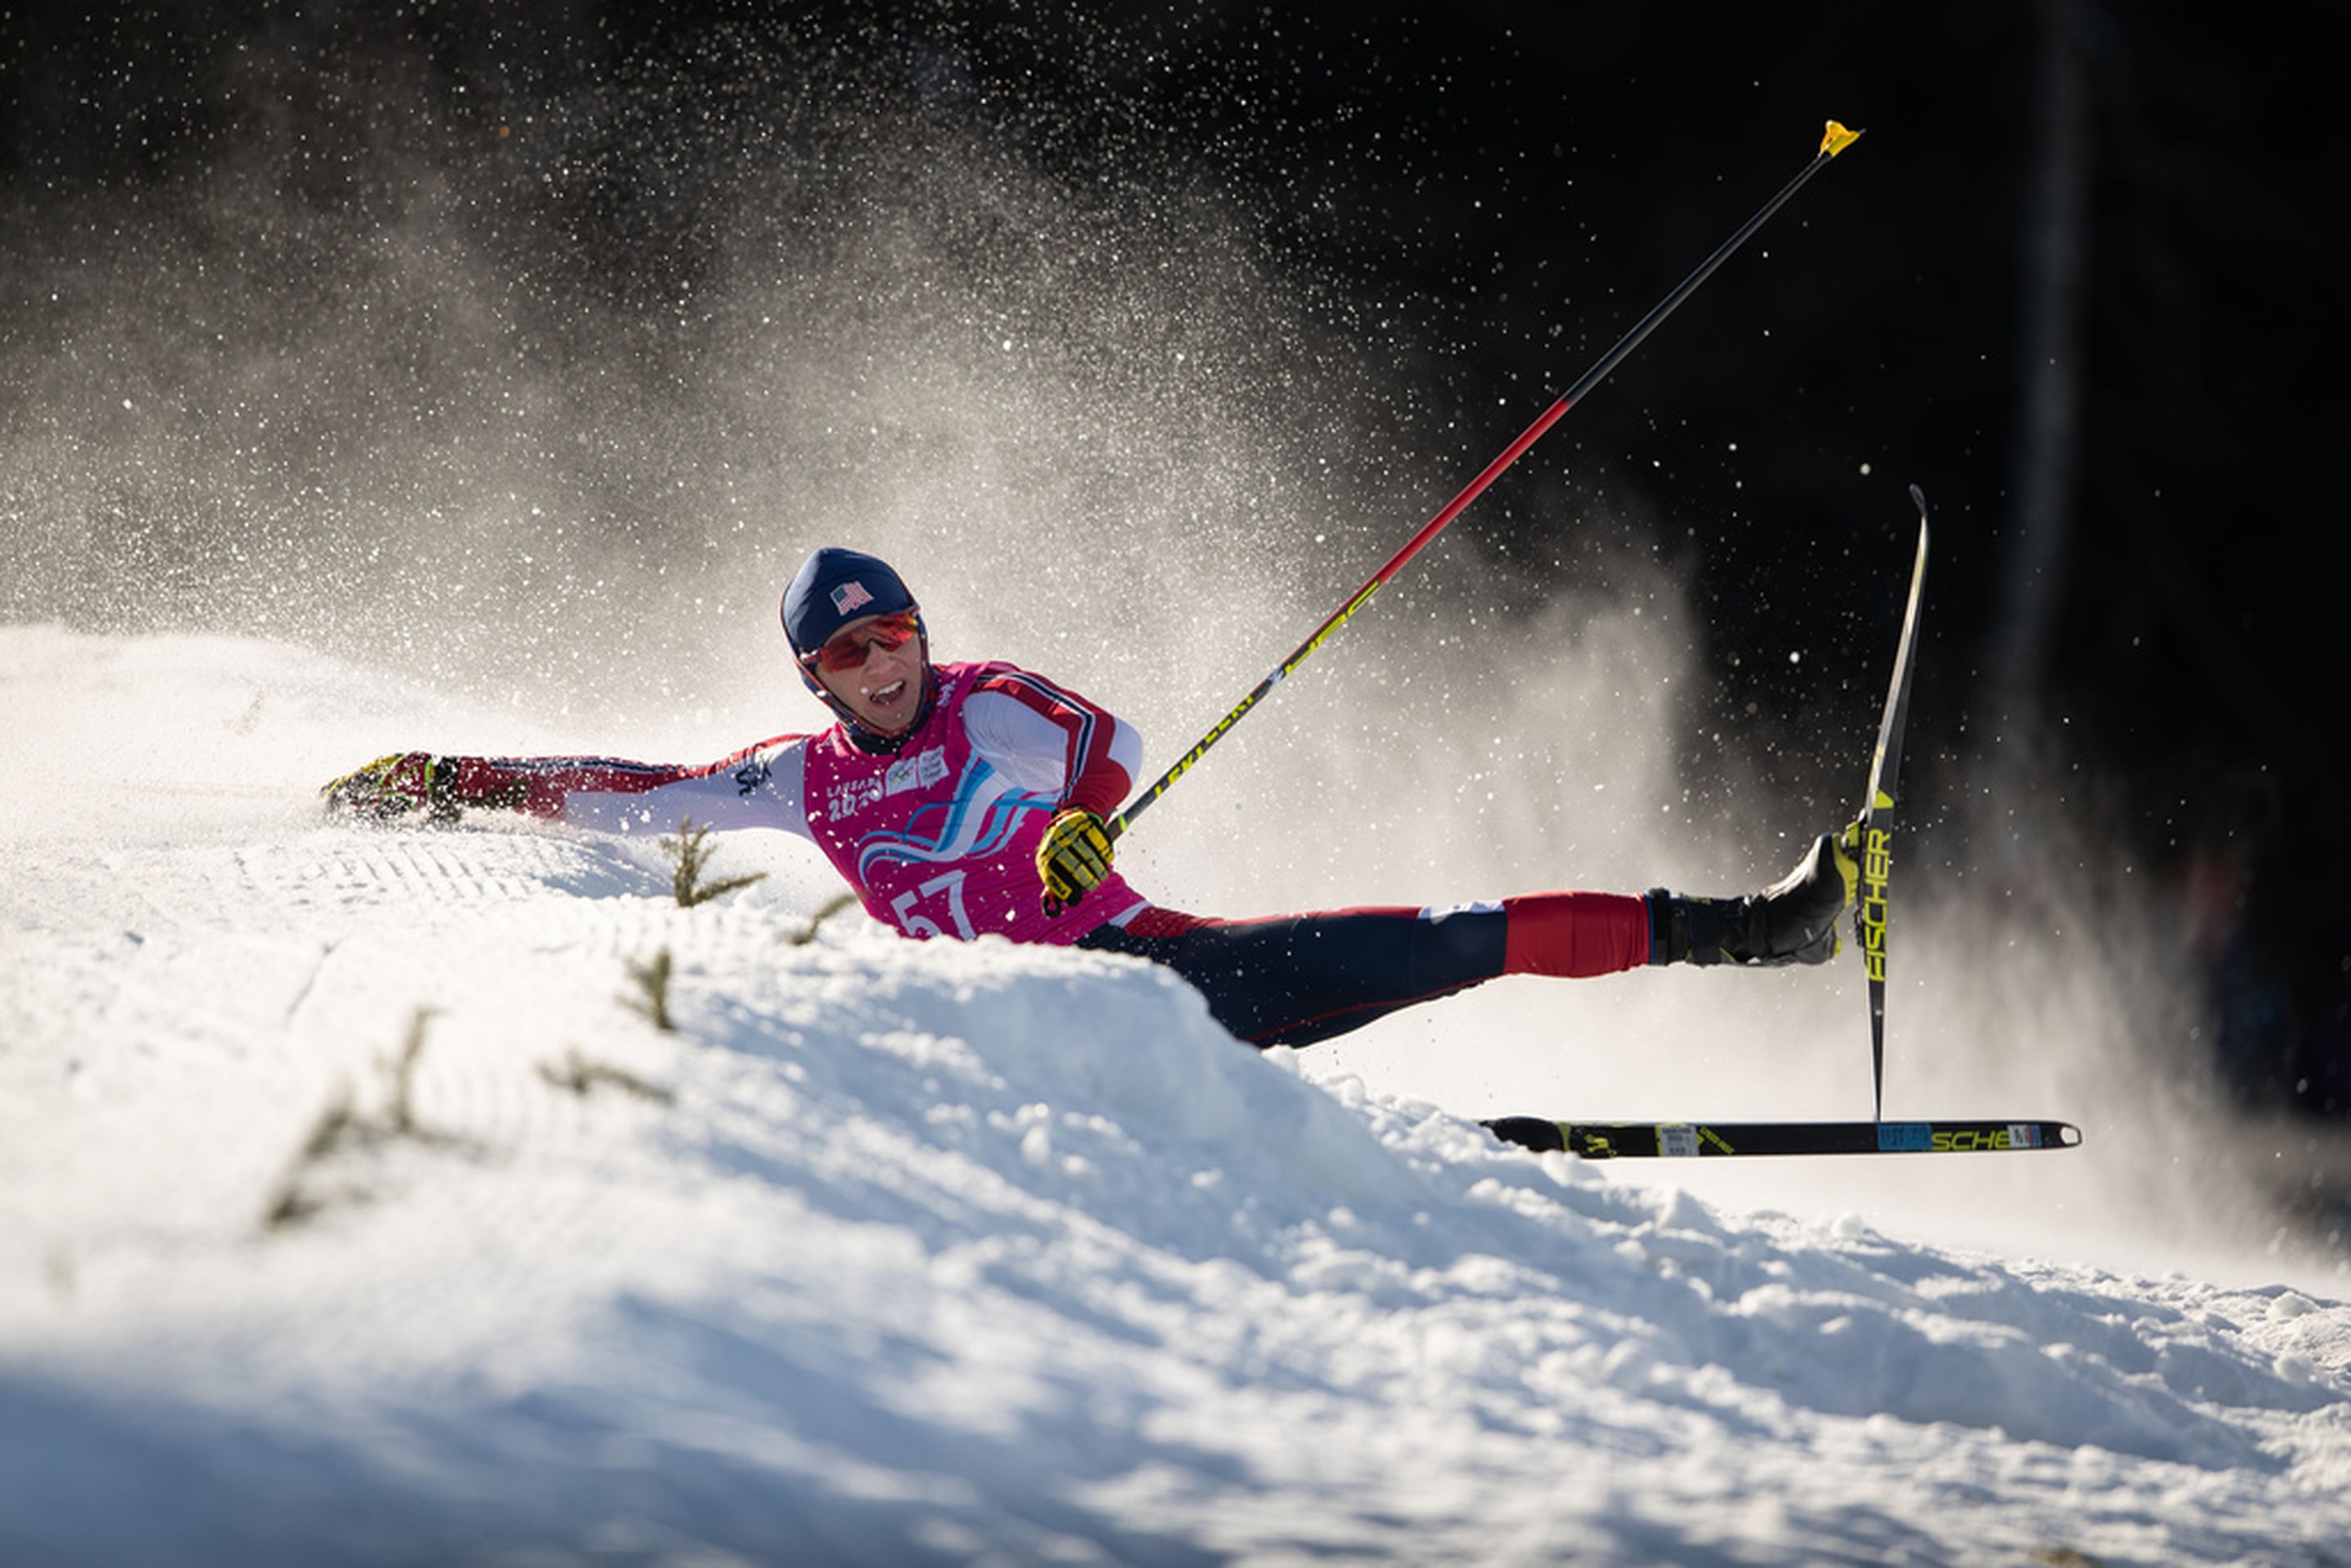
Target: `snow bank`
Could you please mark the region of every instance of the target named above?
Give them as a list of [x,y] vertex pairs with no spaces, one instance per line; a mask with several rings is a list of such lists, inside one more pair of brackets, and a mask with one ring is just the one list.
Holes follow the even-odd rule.
[[[794,845],[747,834],[721,849],[718,870],[776,873],[716,905],[677,909],[657,847],[502,823],[391,832],[320,823],[307,789],[399,726],[496,727],[294,650],[225,643],[105,641],[0,629],[0,721],[42,754],[91,761],[6,784],[8,877],[0,923],[0,1561],[112,1563],[1255,1561],[1880,1561],[2321,1562],[2351,1532],[2351,1308],[2280,1285],[2241,1288],[1905,1245],[1849,1218],[1738,1215],[1574,1161],[1500,1148],[1468,1120],[1345,1080],[1323,1087],[1225,1037],[1186,987],[1144,964],[1071,953],[899,941],[850,915],[801,936],[823,885]],[[668,953],[671,1033],[637,1012],[632,968]]]

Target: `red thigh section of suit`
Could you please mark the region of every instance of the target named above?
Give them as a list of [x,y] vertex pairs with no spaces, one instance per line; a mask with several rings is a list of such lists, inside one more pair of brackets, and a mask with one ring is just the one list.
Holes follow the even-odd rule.
[[1601,975],[1646,965],[1650,956],[1650,922],[1646,901],[1639,896],[1594,892],[1559,892],[1521,895],[1502,900],[1507,917],[1504,973],[1579,977]]

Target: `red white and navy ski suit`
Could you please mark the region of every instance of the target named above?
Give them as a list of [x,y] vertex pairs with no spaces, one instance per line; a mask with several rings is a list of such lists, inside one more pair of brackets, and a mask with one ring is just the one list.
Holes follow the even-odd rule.
[[1134,729],[1083,697],[1007,663],[935,664],[936,703],[915,731],[885,754],[862,748],[845,727],[765,740],[713,763],[681,767],[598,758],[457,758],[452,797],[460,803],[498,803],[596,830],[670,832],[684,817],[717,828],[781,828],[809,839],[828,857],[872,916],[915,938],[988,936],[1134,955],[1171,967],[1203,992],[1215,1017],[1237,1036],[1259,1045],[1304,1045],[1340,1034],[1397,1009],[1511,972],[1588,977],[1649,961],[1649,910],[1642,898],[1601,893],[1545,893],[1453,908],[1360,908],[1240,920],[1210,919],[1155,905],[1113,872],[1058,918],[1044,913],[1034,853],[1051,817],[1071,806],[1112,817],[1134,786],[1142,748]]

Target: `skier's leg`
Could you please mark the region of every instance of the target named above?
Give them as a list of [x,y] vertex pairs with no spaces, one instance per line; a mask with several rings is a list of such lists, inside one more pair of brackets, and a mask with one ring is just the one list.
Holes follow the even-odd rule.
[[1081,939],[1080,946],[1145,957],[1176,970],[1202,992],[1217,1019],[1237,1036],[1254,1044],[1301,1046],[1335,1037],[1406,1006],[1447,996],[1505,974],[1588,977],[1664,963],[1769,965],[1824,962],[1836,949],[1838,916],[1851,903],[1858,870],[1838,839],[1824,834],[1788,876],[1760,894],[1728,899],[1699,898],[1656,890],[1645,898],[1593,892],[1543,893],[1450,909],[1373,907],[1238,921],[1207,920],[1146,936],[1106,925]]
[[1140,937],[1105,927],[1081,940],[1081,946],[1134,953],[1172,967],[1202,991],[1218,1022],[1252,1044],[1301,1046],[1332,1038],[1406,1006],[1447,996],[1506,973],[1585,977],[1636,967],[1646,961],[1650,916],[1642,899],[1609,894],[1550,893],[1451,908],[1371,907],[1238,921],[1209,921],[1175,935]]

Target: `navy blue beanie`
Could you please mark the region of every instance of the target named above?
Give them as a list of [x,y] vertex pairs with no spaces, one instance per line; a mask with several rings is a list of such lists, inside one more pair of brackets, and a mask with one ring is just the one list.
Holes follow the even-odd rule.
[[845,624],[869,617],[915,610],[917,603],[895,570],[873,556],[837,547],[825,547],[815,551],[803,562],[783,597],[780,609],[782,626],[794,653],[803,658],[816,652]]

